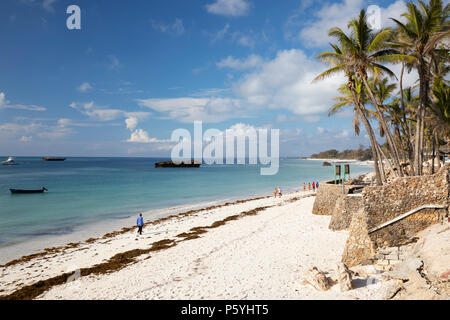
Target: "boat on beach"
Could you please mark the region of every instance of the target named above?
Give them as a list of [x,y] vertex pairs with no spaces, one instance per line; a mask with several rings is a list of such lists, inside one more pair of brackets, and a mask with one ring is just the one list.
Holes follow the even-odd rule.
[[29,194],[44,193],[44,192],[49,190],[44,187],[40,188],[42,189],[35,190],[31,190],[15,189],[10,189],[10,192],[13,194]]
[[14,160],[14,157],[10,157],[5,161],[1,162],[2,165],[18,165],[19,163]]
[[61,161],[59,162],[64,161],[68,158],[58,157],[46,157],[42,158],[42,160],[52,162]]

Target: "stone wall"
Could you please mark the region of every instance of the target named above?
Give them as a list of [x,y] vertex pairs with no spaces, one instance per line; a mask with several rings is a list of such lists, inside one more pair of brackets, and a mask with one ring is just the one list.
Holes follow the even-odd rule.
[[[343,189],[341,184],[334,184],[334,181],[329,181],[320,183],[320,186],[317,192],[312,212],[317,215],[332,215],[336,202],[341,195],[343,195]],[[360,188],[360,186],[352,185],[344,185],[344,194],[348,194],[352,190],[356,188]]]
[[[439,222],[439,218],[447,213],[450,196],[449,186],[450,176],[450,164],[448,164],[433,176],[410,177],[398,178],[388,184],[381,186],[366,187],[363,192],[362,209],[353,214],[350,228],[350,232],[343,255],[343,262],[349,266],[353,266],[371,258],[375,254],[375,250],[380,247],[389,247],[401,245],[420,231],[431,225]],[[412,214],[400,220],[373,232],[371,230],[397,217],[423,205],[442,205],[448,207],[444,209],[425,209]]]
[[370,231],[367,227],[367,216],[364,212],[364,208],[362,208],[354,213],[351,222],[349,236],[346,243],[342,257],[342,262],[351,267],[367,261],[371,260],[375,253],[374,245],[371,240],[368,233]]
[[374,264],[376,268],[380,270],[387,271],[391,270],[393,266],[405,260],[412,249],[414,244],[406,244],[408,245],[393,247],[385,247],[377,249],[377,251],[374,257]]
[[347,195],[340,195],[337,200],[335,207],[333,211],[331,220],[329,225],[329,229],[336,231],[349,229],[353,214],[353,213],[358,211],[362,207],[363,203],[363,199],[362,194],[349,194]]

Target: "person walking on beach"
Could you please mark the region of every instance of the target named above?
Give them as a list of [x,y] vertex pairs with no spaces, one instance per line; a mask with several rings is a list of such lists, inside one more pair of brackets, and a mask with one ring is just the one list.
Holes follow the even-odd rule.
[[278,187],[278,192],[280,199],[282,196],[282,192],[281,187]]
[[142,230],[144,223],[144,222],[143,218],[142,213],[140,213],[138,218],[137,219],[138,232],[141,236],[142,234]]
[[278,192],[277,188],[276,187],[274,190],[274,196],[276,199]]
[[316,189],[320,188],[319,187],[319,182],[316,182]]
[[311,183],[308,183],[308,191],[311,191]]
[[306,191],[306,185],[307,184],[303,183],[303,191]]
[[315,183],[313,182],[312,184],[313,192],[315,192]]

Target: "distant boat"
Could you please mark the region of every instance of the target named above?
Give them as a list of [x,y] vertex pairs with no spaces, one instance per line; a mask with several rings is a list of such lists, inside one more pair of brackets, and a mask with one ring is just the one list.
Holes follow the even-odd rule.
[[43,158],[42,159],[42,160],[47,161],[64,161],[68,158],[56,157],[45,157]]
[[10,192],[13,194],[29,194],[44,193],[44,192],[49,190],[44,187],[40,188],[42,189],[36,190],[28,190],[14,189],[10,189]]
[[155,163],[155,168],[199,168],[201,164],[201,163],[192,160],[188,162],[184,162],[176,163],[172,161],[167,161],[159,162]]
[[18,165],[19,163],[14,160],[14,157],[9,157],[8,160],[1,162],[3,165]]

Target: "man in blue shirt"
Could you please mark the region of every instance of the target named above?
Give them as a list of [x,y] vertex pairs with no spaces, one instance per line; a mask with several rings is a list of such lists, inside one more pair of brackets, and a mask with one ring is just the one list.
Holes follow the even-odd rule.
[[137,220],[138,232],[141,236],[142,234],[142,230],[144,223],[143,217],[141,212]]

